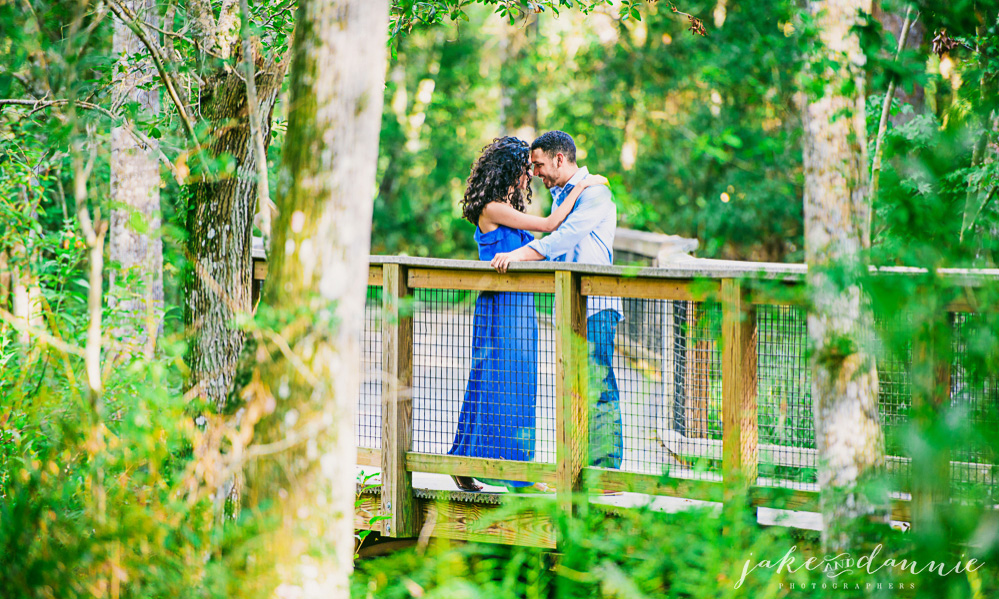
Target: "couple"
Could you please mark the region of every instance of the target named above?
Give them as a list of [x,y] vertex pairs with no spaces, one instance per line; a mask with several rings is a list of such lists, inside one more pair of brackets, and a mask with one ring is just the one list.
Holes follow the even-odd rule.
[[[577,166],[575,145],[570,135],[552,130],[530,144],[513,137],[501,137],[485,148],[472,169],[462,204],[464,217],[476,225],[475,237],[481,260],[488,260],[498,272],[505,272],[512,262],[543,260],[611,265],[617,211],[605,178],[589,174],[586,168]],[[533,294],[517,292],[482,292],[477,299],[473,320],[472,365],[450,455],[523,461],[534,458],[536,418],[538,328]],[[622,315],[620,298],[589,298],[587,311],[590,373],[589,438],[590,463],[595,466],[619,468],[623,455],[622,424],[617,384],[612,367],[616,329]],[[547,218],[525,214],[525,204],[531,201],[530,178],[537,175],[553,195],[553,212]],[[454,476],[455,483],[464,491],[478,491],[482,489],[472,477]],[[482,480],[487,483],[517,488],[533,486],[530,482]],[[545,238],[536,240],[527,231],[554,232]]]

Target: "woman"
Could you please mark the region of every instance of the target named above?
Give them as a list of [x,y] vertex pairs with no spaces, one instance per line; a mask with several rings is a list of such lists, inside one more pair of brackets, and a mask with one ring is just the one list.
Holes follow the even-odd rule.
[[[450,455],[524,461],[533,460],[535,441],[535,413],[537,386],[537,321],[533,293],[507,292],[482,292],[476,301],[473,323],[472,366],[459,417],[457,430]],[[464,217],[477,226],[475,235],[480,260],[489,261],[498,253],[514,251],[534,239],[526,230],[548,232],[556,229],[571,211],[583,189],[591,185],[606,184],[606,178],[591,175],[578,184],[562,204],[548,217],[528,215],[524,211],[531,198],[529,144],[514,137],[502,137],[485,147],[471,172],[462,204]],[[482,488],[470,476],[453,476],[460,490],[478,491]],[[529,482],[506,481],[486,481],[491,483],[519,487],[532,486]]]

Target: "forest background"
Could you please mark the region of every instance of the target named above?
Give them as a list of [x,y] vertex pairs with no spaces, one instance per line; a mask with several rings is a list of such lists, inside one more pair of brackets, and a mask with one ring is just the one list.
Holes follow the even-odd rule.
[[[256,446],[234,435],[224,452],[203,427],[267,402],[287,355],[275,340],[305,316],[324,341],[333,325],[299,304],[291,315],[267,307],[247,319],[245,305],[212,315],[220,329],[214,338],[192,326],[205,278],[191,273],[220,246],[210,222],[219,197],[247,202],[255,233],[269,233],[268,210],[250,190],[269,178],[277,199],[296,192],[281,168],[306,146],[291,139],[288,107],[299,82],[283,75],[297,7],[284,1],[247,7],[244,35],[239,34],[237,2],[57,2],[0,0],[0,452],[0,586],[23,596],[265,596],[286,577],[282,555],[312,555],[307,527],[285,538],[278,524],[298,497],[283,495],[282,483],[251,483],[243,493],[231,493],[233,475],[210,458],[239,447],[263,452],[307,415],[301,405],[279,407],[260,424]],[[563,129],[575,135],[582,165],[611,178],[621,226],[698,238],[703,258],[804,262],[805,132],[801,112],[822,86],[829,64],[813,60],[822,27],[800,2],[692,0],[677,8],[703,19],[707,37],[690,33],[691,21],[662,2],[576,3],[593,9],[533,12],[539,5],[525,2],[393,2],[372,222],[371,253],[474,258],[473,228],[457,210],[465,178],[481,147],[500,134],[530,139],[544,130]],[[875,2],[872,17],[852,31],[863,43],[868,157],[875,160],[885,91],[895,83],[883,145],[880,187],[872,196],[871,263],[916,266],[993,266],[997,249],[997,80],[999,57],[996,2]],[[758,530],[735,514],[705,525],[697,514],[664,524],[655,539],[686,531],[676,556],[633,544],[628,524],[572,558],[598,578],[571,582],[609,596],[674,591],[681,596],[713,595],[723,576],[726,591],[747,552],[788,546],[792,537]],[[547,586],[545,567],[507,572],[494,564],[541,563],[542,556],[494,549],[399,558],[419,584],[453,597],[452,577],[469,587],[505,586],[527,596]],[[244,89],[243,61],[254,63],[266,167],[224,145],[231,114],[223,92]],[[131,138],[141,146],[156,147],[153,171],[159,205],[151,213],[122,204],[114,144]],[[149,20],[169,63],[143,67],[131,93],[116,91],[130,70],[115,45],[119,27],[137,13]],[[996,561],[995,529],[967,510],[928,530],[920,546],[958,549],[974,537],[984,557]],[[126,267],[113,245],[127,236],[162,247],[160,280]],[[996,369],[997,328],[984,326],[969,353],[968,370],[986,380]],[[250,480],[281,480],[303,455],[293,451],[288,458],[253,454]],[[387,569],[356,580],[357,592],[414,593]],[[943,418],[924,440],[944,445],[957,434],[989,435]],[[228,359],[222,384],[191,395],[217,357]],[[990,579],[967,576],[953,586],[954,596],[981,596]],[[896,39],[906,15],[918,16],[901,51]],[[742,543],[728,544],[715,527],[746,531]],[[548,195],[536,187],[534,211],[546,211]],[[637,551],[650,556],[647,570],[629,558]],[[711,569],[695,566],[702,554],[715,556]],[[911,289],[897,289],[895,303],[912,299]],[[241,144],[257,133],[240,126]],[[287,212],[274,224],[295,227]],[[432,15],[426,6],[453,8]]]

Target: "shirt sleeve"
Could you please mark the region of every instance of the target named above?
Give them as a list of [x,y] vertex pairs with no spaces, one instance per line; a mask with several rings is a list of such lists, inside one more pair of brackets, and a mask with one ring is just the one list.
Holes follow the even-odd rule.
[[549,260],[566,254],[582,241],[586,236],[593,232],[602,221],[615,213],[613,202],[610,190],[607,186],[594,186],[584,190],[575,207],[559,227],[551,234],[546,237],[530,242],[528,246]]

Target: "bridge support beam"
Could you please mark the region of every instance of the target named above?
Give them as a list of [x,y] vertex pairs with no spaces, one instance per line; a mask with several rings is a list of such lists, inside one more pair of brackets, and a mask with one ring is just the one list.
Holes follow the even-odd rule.
[[557,502],[561,510],[570,518],[574,511],[574,500],[583,489],[582,471],[588,464],[588,355],[586,337],[586,301],[582,294],[580,274],[568,271],[555,271],[556,367],[556,408]]
[[735,279],[724,279],[721,286],[722,308],[722,338],[723,342],[722,369],[723,476],[726,499],[756,483],[758,455],[757,362],[757,329],[755,309],[740,281]]
[[419,525],[412,483],[412,473],[406,469],[406,453],[411,450],[413,434],[413,409],[412,394],[413,372],[413,329],[412,316],[399,308],[410,293],[407,282],[407,267],[397,264],[385,264],[383,268],[383,293],[382,348],[384,379],[382,391],[382,444],[381,459],[382,477],[381,514],[389,517],[381,523],[381,534],[393,537],[411,537],[417,535]]

